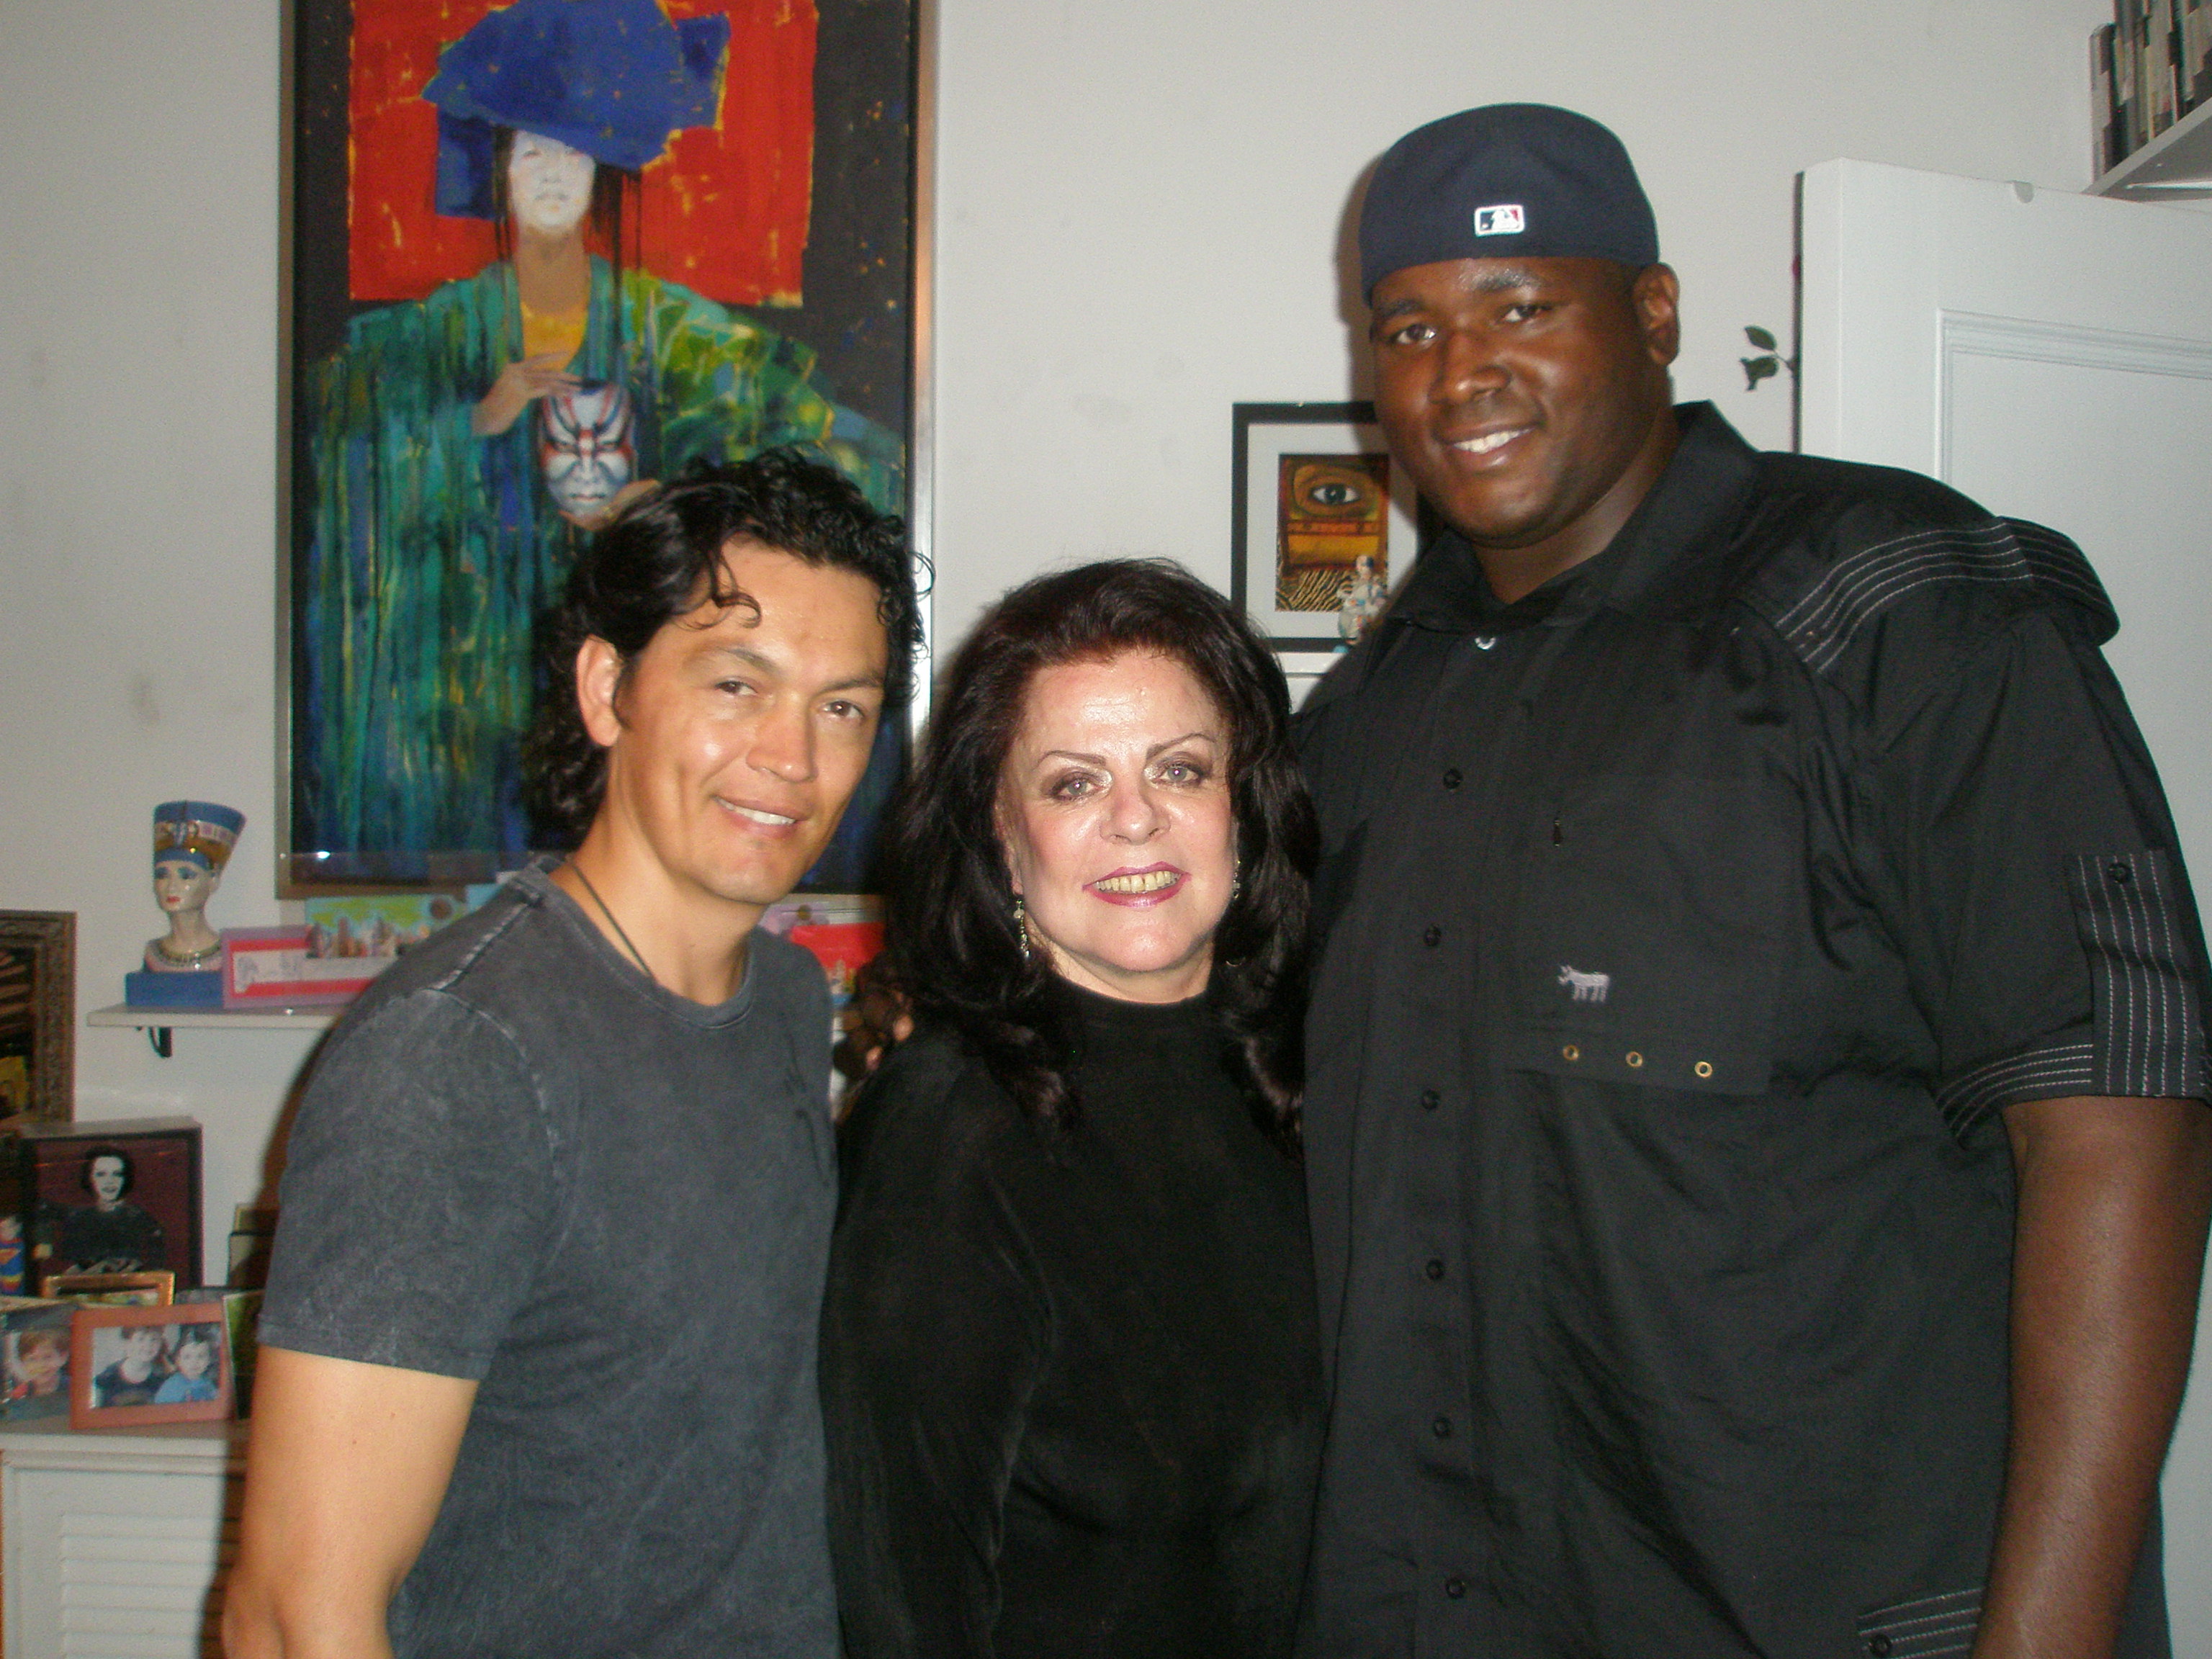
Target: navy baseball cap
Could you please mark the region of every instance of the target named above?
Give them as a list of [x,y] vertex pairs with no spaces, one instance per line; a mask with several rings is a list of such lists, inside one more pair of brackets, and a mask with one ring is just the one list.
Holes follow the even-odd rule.
[[1378,163],[1365,194],[1359,229],[1363,295],[1370,300],[1382,278],[1407,267],[1456,259],[1516,257],[1600,257],[1638,269],[1659,260],[1655,216],[1623,144],[1611,131],[1585,116],[1546,105],[1504,103],[1463,112],[1424,125],[1398,141]]

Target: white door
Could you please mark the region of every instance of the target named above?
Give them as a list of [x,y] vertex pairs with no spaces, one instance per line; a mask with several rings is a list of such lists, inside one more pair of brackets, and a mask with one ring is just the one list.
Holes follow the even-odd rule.
[[[1800,430],[1806,452],[1917,470],[1948,482],[1994,511],[2050,525],[2082,546],[2112,595],[2122,629],[2107,649],[2167,788],[2200,904],[2212,909],[2212,215],[1850,161],[1829,161],[1802,176]],[[2167,1580],[2176,1654],[2212,1654],[2212,1306],[2198,1329],[2195,1380],[2165,1476]]]

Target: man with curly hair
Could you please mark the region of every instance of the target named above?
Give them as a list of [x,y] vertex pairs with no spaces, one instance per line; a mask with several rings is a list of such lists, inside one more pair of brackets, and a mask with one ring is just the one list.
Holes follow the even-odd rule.
[[227,1599],[226,1636],[234,1659],[310,1653],[833,1656],[838,1643],[824,1528],[815,1333],[835,1193],[826,985],[810,957],[755,927],[816,861],[863,774],[884,710],[903,697],[920,627],[903,531],[832,470],[775,453],[657,492],[603,532],[574,574],[555,629],[548,709],[534,746],[545,812],[584,833],[567,861],[522,871],[489,906],[409,954],[349,1012],[318,1061],[289,1146],[282,1225],[265,1299],[240,1559]]

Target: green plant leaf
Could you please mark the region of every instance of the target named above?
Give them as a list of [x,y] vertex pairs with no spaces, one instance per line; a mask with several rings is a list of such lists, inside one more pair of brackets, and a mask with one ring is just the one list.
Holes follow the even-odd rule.
[[1778,370],[1778,361],[1773,355],[1740,360],[1747,374],[1747,391],[1755,391],[1759,383],[1764,379],[1775,375]]
[[1752,344],[1765,352],[1775,352],[1778,349],[1777,337],[1767,329],[1754,325],[1749,325],[1744,331],[1747,338]]

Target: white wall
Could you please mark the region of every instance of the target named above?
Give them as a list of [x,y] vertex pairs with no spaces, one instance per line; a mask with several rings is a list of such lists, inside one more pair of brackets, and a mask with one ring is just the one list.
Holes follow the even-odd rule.
[[950,640],[1009,579],[1059,561],[1126,551],[1170,553],[1227,585],[1231,404],[1352,396],[1358,374],[1333,258],[1354,182],[1401,132],[1456,109],[1509,99],[1565,103],[1612,125],[1637,160],[1686,293],[1681,396],[1716,398],[1755,444],[1788,446],[1788,391],[1771,381],[1746,395],[1741,326],[1758,322],[1786,336],[1791,319],[1792,179],[1802,167],[1839,155],[2077,190],[2088,182],[2087,33],[2112,14],[2106,0],[1683,0],[1529,7],[1458,0],[943,0],[940,122],[939,627]]
[[[2078,190],[2087,179],[2086,40],[2104,0],[1695,0],[1530,9],[1429,0],[941,0],[938,627],[949,642],[993,593],[1049,562],[1114,551],[1169,552],[1225,586],[1231,403],[1346,397],[1358,380],[1334,257],[1354,181],[1400,131],[1458,107],[1509,98],[1563,101],[1613,124],[1639,161],[1686,295],[1683,395],[1716,398],[1757,443],[1788,441],[1786,390],[1742,391],[1741,325],[1790,326],[1792,176],[1838,154]],[[179,794],[230,802],[251,818],[214,919],[231,927],[276,920],[272,881],[279,0],[0,0],[0,907],[77,912],[81,1010],[120,1000],[120,976],[161,922],[146,892],[150,806]],[[135,1031],[79,1030],[79,1116],[189,1110],[207,1123],[209,1257],[217,1268],[230,1206],[255,1194],[270,1131],[307,1042],[289,1034],[180,1032],[166,1062]]]

